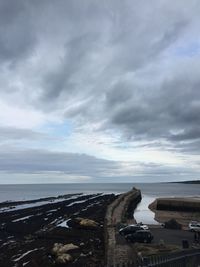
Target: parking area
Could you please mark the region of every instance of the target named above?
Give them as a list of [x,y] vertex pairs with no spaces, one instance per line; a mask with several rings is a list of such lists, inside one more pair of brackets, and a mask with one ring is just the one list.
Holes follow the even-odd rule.
[[179,230],[174,230],[162,228],[150,228],[150,230],[152,233],[154,237],[153,243],[160,243],[161,240],[163,240],[165,244],[180,245],[182,245],[182,240],[188,240],[190,246],[191,244],[192,246],[194,239],[194,233],[190,232],[191,231]]
[[[183,240],[188,240],[190,246],[193,244],[194,240],[194,233],[190,232],[191,231],[179,230],[174,230],[158,227],[156,228],[150,228],[150,230],[152,233],[154,237],[152,243],[157,244],[163,241],[164,241],[165,244],[168,244],[181,246]],[[118,244],[126,244],[127,242],[124,237],[117,233],[116,234],[116,240]]]

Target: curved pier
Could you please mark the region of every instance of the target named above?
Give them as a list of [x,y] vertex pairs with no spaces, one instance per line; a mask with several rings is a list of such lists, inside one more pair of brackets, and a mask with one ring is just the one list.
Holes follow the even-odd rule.
[[131,262],[134,262],[134,254],[132,248],[127,244],[121,244],[117,237],[118,231],[116,226],[123,222],[124,223],[135,223],[134,219],[133,217],[131,221],[127,216],[129,213],[130,205],[134,209],[141,200],[141,192],[134,187],[132,190],[119,196],[115,201],[108,206],[106,215],[105,220],[106,248],[106,267],[122,266],[124,264],[126,265]]

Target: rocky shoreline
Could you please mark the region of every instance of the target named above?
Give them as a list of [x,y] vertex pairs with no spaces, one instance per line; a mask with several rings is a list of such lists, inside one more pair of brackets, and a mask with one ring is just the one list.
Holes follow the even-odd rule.
[[[93,194],[89,195],[75,194],[71,195],[60,196],[56,198],[47,198],[30,201],[8,202],[0,203],[0,266],[3,267],[41,267],[63,266],[62,261],[68,262],[68,266],[104,266],[104,219],[108,205],[116,199],[115,194]],[[56,252],[55,245],[58,251]]]

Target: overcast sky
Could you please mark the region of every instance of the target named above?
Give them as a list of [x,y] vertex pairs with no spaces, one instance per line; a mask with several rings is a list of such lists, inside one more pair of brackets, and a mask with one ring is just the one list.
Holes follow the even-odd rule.
[[79,182],[149,182],[200,179],[200,15],[200,0],[154,0],[150,1],[122,0],[56,0],[0,0],[0,183],[40,183]]

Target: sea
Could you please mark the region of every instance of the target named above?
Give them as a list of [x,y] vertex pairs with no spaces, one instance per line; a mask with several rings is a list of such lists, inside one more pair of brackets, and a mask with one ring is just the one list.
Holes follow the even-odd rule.
[[54,197],[62,195],[80,193],[86,194],[103,193],[107,194],[112,193],[117,194],[129,191],[134,187],[140,189],[142,194],[142,200],[135,211],[134,216],[137,222],[141,222],[149,224],[154,224],[158,223],[154,219],[154,213],[148,209],[149,204],[153,202],[156,198],[161,197],[200,197],[200,184],[167,183],[72,183],[70,184],[18,184],[0,185],[0,202],[26,200],[30,200],[48,197]]

